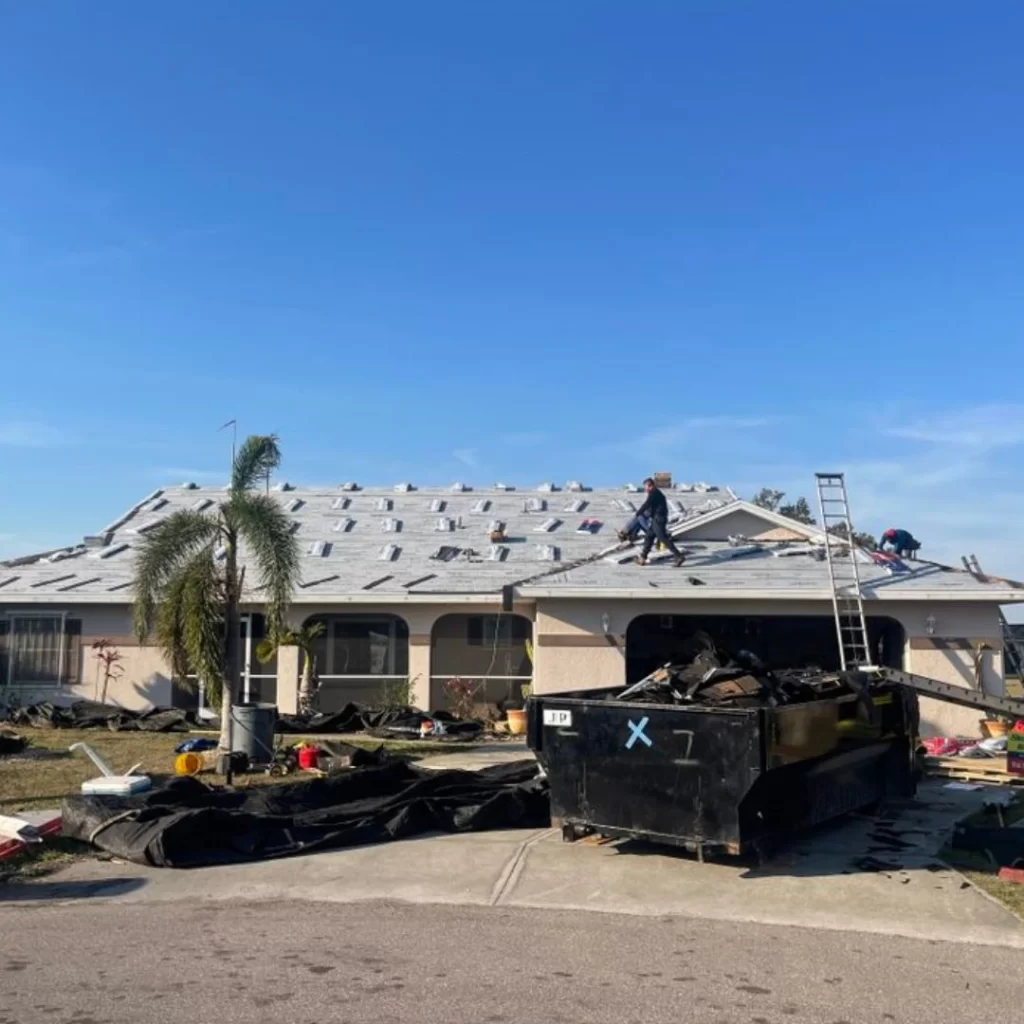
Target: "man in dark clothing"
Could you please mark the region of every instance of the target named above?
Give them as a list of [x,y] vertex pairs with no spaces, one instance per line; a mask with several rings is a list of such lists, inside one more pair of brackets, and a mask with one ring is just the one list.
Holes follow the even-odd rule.
[[684,564],[685,556],[677,547],[667,529],[668,517],[668,506],[664,494],[656,487],[652,478],[648,478],[643,482],[647,498],[632,520],[618,534],[620,541],[634,541],[637,534],[643,531],[645,538],[641,554],[636,561],[644,566],[656,539],[676,556],[676,566]]
[[909,557],[913,558],[921,545],[907,530],[890,528],[882,534],[879,543],[879,550],[885,552],[887,543],[899,558]]

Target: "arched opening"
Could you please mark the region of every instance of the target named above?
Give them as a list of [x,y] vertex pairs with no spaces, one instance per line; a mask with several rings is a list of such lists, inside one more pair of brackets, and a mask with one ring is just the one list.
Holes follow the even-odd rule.
[[475,685],[475,702],[479,704],[503,704],[522,700],[522,687],[532,682],[532,666],[527,646],[532,637],[533,626],[530,620],[519,614],[454,614],[444,615],[435,622],[431,637],[431,702],[440,707],[446,706],[444,685],[454,678]]
[[[815,666],[827,671],[838,670],[840,666],[835,621],[831,616],[764,615],[760,616],[723,615],[642,615],[631,621],[626,634],[626,683],[636,682],[664,663],[685,660],[693,653],[692,638],[699,630],[708,634],[718,646],[730,651],[745,649],[754,652],[771,668]],[[894,619],[882,616],[868,616],[867,621],[870,648],[877,664],[898,668],[902,667],[905,639],[903,626]]]
[[409,631],[407,623],[396,615],[380,613],[348,613],[311,616],[305,623],[322,622],[326,629],[313,645],[321,687],[318,692],[318,708],[325,713],[337,711],[350,701],[372,705],[382,703],[389,684],[402,684],[408,682],[409,650]]

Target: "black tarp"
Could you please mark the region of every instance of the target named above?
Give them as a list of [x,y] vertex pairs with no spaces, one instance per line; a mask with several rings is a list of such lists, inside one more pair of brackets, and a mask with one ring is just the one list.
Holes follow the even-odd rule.
[[141,864],[185,868],[267,859],[317,850],[383,842],[433,831],[455,832],[544,827],[550,822],[547,786],[535,761],[523,761],[475,771],[421,769],[403,762],[353,769],[338,775],[299,783],[273,785],[240,791],[211,788],[196,778],[176,778],[162,787],[131,797],[69,795],[63,802],[63,836],[90,842],[115,856]]
[[[364,731],[377,738],[410,740],[421,738],[423,723],[433,726],[429,738],[456,741],[468,741],[478,738],[483,729],[482,723],[471,720],[461,720],[445,710],[423,712],[411,707],[372,709],[349,703],[338,712],[308,716],[292,715],[279,715],[276,728],[276,733],[310,735]],[[436,728],[439,722],[441,731]]]
[[43,728],[57,728],[78,729],[105,728],[115,731],[185,732],[193,728],[207,726],[198,721],[194,712],[173,708],[153,708],[142,711],[134,711],[116,706],[85,700],[65,706],[44,702],[8,711],[8,719],[12,724]]

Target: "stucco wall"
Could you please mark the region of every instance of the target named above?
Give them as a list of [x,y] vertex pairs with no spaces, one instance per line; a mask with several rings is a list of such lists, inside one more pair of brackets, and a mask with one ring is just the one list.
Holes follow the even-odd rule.
[[[537,603],[535,651],[535,688],[537,692],[561,692],[582,688],[619,686],[625,682],[625,633],[632,619],[642,614],[713,615],[832,615],[830,602],[678,601],[593,600],[542,600]],[[900,622],[906,633],[904,665],[908,671],[969,688],[976,688],[974,647],[983,643],[992,649],[980,658],[981,675],[987,692],[1003,694],[1002,640],[996,606],[964,603],[867,602],[867,615],[885,615]],[[921,701],[923,735],[978,735],[980,713],[926,698]],[[607,616],[608,628],[605,634],[603,616]]]

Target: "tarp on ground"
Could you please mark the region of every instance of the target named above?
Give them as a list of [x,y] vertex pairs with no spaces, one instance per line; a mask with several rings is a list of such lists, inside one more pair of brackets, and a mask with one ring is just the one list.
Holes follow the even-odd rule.
[[208,727],[205,722],[200,723],[194,712],[175,708],[153,708],[141,711],[135,711],[116,706],[85,700],[65,706],[44,702],[9,711],[8,719],[12,724],[43,728],[57,728],[78,729],[105,728],[115,731],[184,732],[197,727]]
[[308,716],[292,715],[279,715],[276,728],[276,733],[309,735],[363,731],[376,738],[412,740],[421,738],[424,722],[430,726],[429,738],[456,741],[468,741],[478,738],[484,728],[479,721],[459,719],[445,710],[423,712],[411,707],[372,709],[349,703],[338,712]]
[[546,780],[535,761],[522,761],[476,771],[422,769],[400,761],[354,769],[338,775],[297,783],[254,787],[242,791],[210,788],[197,778],[176,778],[162,787],[130,797],[74,795],[63,800],[63,835],[88,842],[113,855],[143,865],[186,868],[275,858],[318,850],[384,842],[435,831],[456,832],[545,827],[550,823]]

